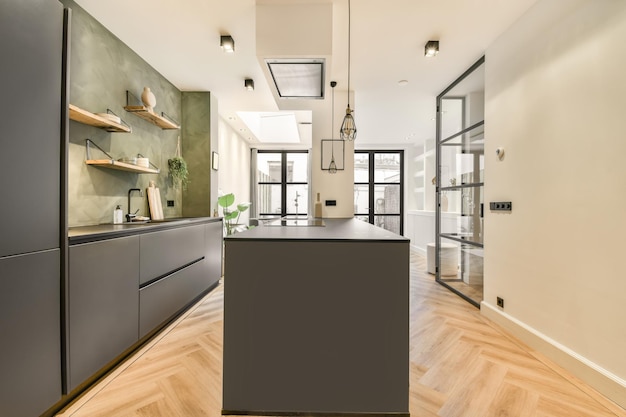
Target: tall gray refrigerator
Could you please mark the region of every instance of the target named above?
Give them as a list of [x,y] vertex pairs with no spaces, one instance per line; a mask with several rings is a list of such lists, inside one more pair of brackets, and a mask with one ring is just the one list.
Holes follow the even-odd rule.
[[61,272],[65,229],[62,179],[65,119],[64,54],[64,12],[62,4],[55,0],[1,0],[0,6],[0,190],[2,194],[0,209],[0,416],[24,417],[39,416],[62,398],[61,330]]

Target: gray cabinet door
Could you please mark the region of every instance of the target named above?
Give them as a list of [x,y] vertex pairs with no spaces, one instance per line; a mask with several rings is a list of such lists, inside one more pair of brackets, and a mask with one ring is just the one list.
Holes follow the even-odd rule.
[[205,261],[205,267],[208,281],[208,287],[218,282],[222,275],[223,245],[223,225],[222,221],[205,224],[205,240],[206,244]]
[[59,249],[23,255],[0,258],[0,416],[36,416],[41,414],[61,398],[60,295],[59,263],[60,259]]
[[69,366],[70,372],[68,386],[72,390],[114,359],[138,340],[139,304],[138,296],[139,278],[139,236],[126,237],[71,246],[69,252]]
[[192,226],[160,231],[141,235],[141,274],[140,283],[144,283],[167,274],[204,256],[204,225]]
[[0,155],[0,187],[6,199],[0,206],[0,216],[4,238],[0,239],[0,256],[31,252],[59,247],[61,111],[63,8],[59,2],[47,0],[1,0],[0,5],[0,55],[3,63],[0,67],[0,78],[2,82],[2,93],[0,97],[0,113],[2,117],[2,151]]

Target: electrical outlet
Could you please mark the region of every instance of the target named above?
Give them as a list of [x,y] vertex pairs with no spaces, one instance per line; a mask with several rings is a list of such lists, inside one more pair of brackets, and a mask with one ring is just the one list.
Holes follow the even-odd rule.
[[490,202],[490,210],[493,211],[512,211],[512,202]]
[[501,308],[504,308],[504,302],[503,298],[499,297],[497,297],[497,306]]

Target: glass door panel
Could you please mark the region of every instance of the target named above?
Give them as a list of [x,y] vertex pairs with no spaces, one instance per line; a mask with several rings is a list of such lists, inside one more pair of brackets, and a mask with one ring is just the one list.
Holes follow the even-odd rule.
[[281,183],[281,153],[257,153],[257,177],[259,182],[272,182]]
[[483,196],[482,187],[478,186],[469,186],[460,188],[450,189],[441,192],[441,210],[442,216],[440,224],[440,234],[444,237],[464,242],[468,241],[479,245],[483,245]]
[[355,217],[391,231],[401,235],[403,231],[403,151],[355,151],[354,192],[354,211]]
[[359,185],[355,184],[354,189],[354,211],[356,216],[365,216],[367,222],[367,217],[369,214],[369,185],[365,184]]
[[257,176],[257,199],[256,204],[258,217],[264,219],[296,215],[308,217],[309,195],[308,177],[309,173],[309,156],[307,151],[272,151],[258,150],[256,154]]
[[480,59],[475,65],[437,97],[438,122],[437,127],[437,167],[436,188],[437,192],[435,269],[437,281],[478,307],[482,300],[483,270],[484,156],[484,58]]

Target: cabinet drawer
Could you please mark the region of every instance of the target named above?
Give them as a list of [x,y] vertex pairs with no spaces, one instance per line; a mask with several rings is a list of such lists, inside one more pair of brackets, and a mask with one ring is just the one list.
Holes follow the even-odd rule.
[[140,236],[140,283],[144,283],[167,274],[204,256],[204,225],[197,225],[195,226],[185,227],[149,233]]
[[70,372],[68,384],[70,391],[102,368],[138,340],[138,318],[139,236],[133,236],[71,246],[69,250],[69,365]]
[[179,311],[211,285],[210,280],[205,271],[204,260],[201,260],[166,277],[141,289],[139,297],[140,301],[140,337],[144,336]]

